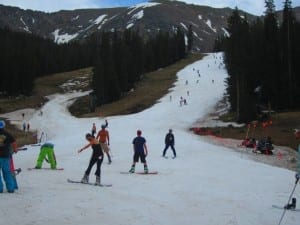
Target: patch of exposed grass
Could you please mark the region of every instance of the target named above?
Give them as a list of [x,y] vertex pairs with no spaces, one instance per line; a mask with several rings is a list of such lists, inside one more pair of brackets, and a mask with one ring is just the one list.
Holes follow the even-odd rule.
[[[56,93],[61,93],[65,90],[59,86],[70,80],[74,80],[78,79],[82,80],[82,77],[86,77],[87,83],[91,78],[92,68],[86,68],[82,69],[73,71],[54,74],[36,79],[35,83],[35,87],[32,96],[22,96],[6,98],[0,98],[0,113],[4,113],[26,108],[39,108],[46,100],[45,96],[50,95]],[[77,86],[77,89],[81,88],[85,90],[88,88],[86,87]]]

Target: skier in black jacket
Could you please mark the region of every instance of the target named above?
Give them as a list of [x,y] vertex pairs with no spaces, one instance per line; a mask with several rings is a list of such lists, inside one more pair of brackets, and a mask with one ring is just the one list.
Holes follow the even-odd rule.
[[175,143],[175,139],[173,133],[172,134],[172,129],[169,129],[169,132],[166,134],[165,139],[165,147],[163,151],[163,155],[161,156],[166,157],[165,155],[168,148],[171,147],[171,148],[173,152],[173,158],[176,158],[176,152],[174,147]]

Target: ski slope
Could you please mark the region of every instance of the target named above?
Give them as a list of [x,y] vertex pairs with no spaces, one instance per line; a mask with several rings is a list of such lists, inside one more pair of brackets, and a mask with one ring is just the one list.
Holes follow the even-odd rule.
[[[73,93],[51,96],[50,101],[42,108],[43,116],[39,116],[39,111],[26,110],[26,120],[30,122],[32,128],[46,133],[49,140],[55,144],[55,151],[59,167],[64,167],[64,171],[39,170],[27,171],[27,167],[34,167],[39,151],[39,147],[29,145],[27,151],[21,151],[14,156],[16,167],[21,167],[24,171],[17,177],[20,189],[13,194],[4,193],[0,195],[0,224],[11,225],[56,225],[63,224],[80,225],[84,224],[91,225],[199,225],[271,225],[278,224],[282,210],[272,208],[272,204],[285,205],[295,182],[294,172],[254,162],[227,148],[213,145],[190,132],[189,128],[198,120],[213,110],[216,103],[221,99],[225,89],[226,70],[218,65],[222,60],[222,53],[208,55],[202,60],[188,66],[177,74],[178,80],[168,94],[159,100],[153,107],[136,114],[103,118],[78,119],[70,115],[66,108],[75,98],[88,93]],[[88,164],[91,153],[91,148],[78,154],[77,150],[86,145],[85,134],[90,132],[93,122],[100,128],[106,118],[108,119],[113,163],[109,166],[105,157],[102,167],[102,183],[113,184],[113,187],[96,187],[88,185],[66,183],[68,179],[81,179]],[[146,140],[149,152],[147,159],[150,171],[159,171],[158,175],[119,174],[123,171],[129,171],[132,160],[132,139],[136,136],[136,129],[141,129]],[[172,128],[175,136],[175,146],[178,157],[165,159],[161,157],[164,146],[164,138],[169,128]],[[300,223],[300,213],[288,211],[281,224],[295,225]],[[3,115],[15,120],[21,119],[21,111]],[[180,97],[186,98],[187,105],[180,106]],[[143,171],[143,166],[139,163],[136,167],[136,171]],[[89,179],[94,182],[94,168]],[[299,198],[299,187],[296,188],[295,197]],[[172,152],[169,148],[167,155],[172,157]],[[50,167],[46,162],[43,167]]]

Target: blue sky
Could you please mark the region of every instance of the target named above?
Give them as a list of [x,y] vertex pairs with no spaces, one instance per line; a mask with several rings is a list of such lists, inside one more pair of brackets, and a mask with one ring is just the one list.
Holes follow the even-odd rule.
[[[74,9],[85,8],[105,8],[121,6],[131,6],[143,2],[147,2],[147,0],[0,0],[0,4],[13,6],[17,6],[21,8],[26,9],[38,10],[46,12],[51,12],[58,11],[64,9],[70,10]],[[223,7],[229,7],[234,8],[236,5],[240,9],[244,10],[250,13],[257,15],[261,15],[265,12],[264,4],[264,0],[181,0],[187,3],[191,3],[201,5],[205,5],[218,8]],[[281,9],[283,0],[275,0],[276,9]],[[300,6],[300,0],[292,0],[293,6]]]

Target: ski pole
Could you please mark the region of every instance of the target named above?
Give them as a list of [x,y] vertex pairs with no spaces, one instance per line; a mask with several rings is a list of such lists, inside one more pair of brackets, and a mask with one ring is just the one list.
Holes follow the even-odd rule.
[[[297,184],[299,180],[299,176],[300,175],[296,174],[296,179],[294,187],[289,197],[288,202],[286,206],[288,205],[293,195],[296,188]],[[278,224],[279,225],[280,225],[283,219],[287,209],[285,206],[282,214],[282,215]]]

